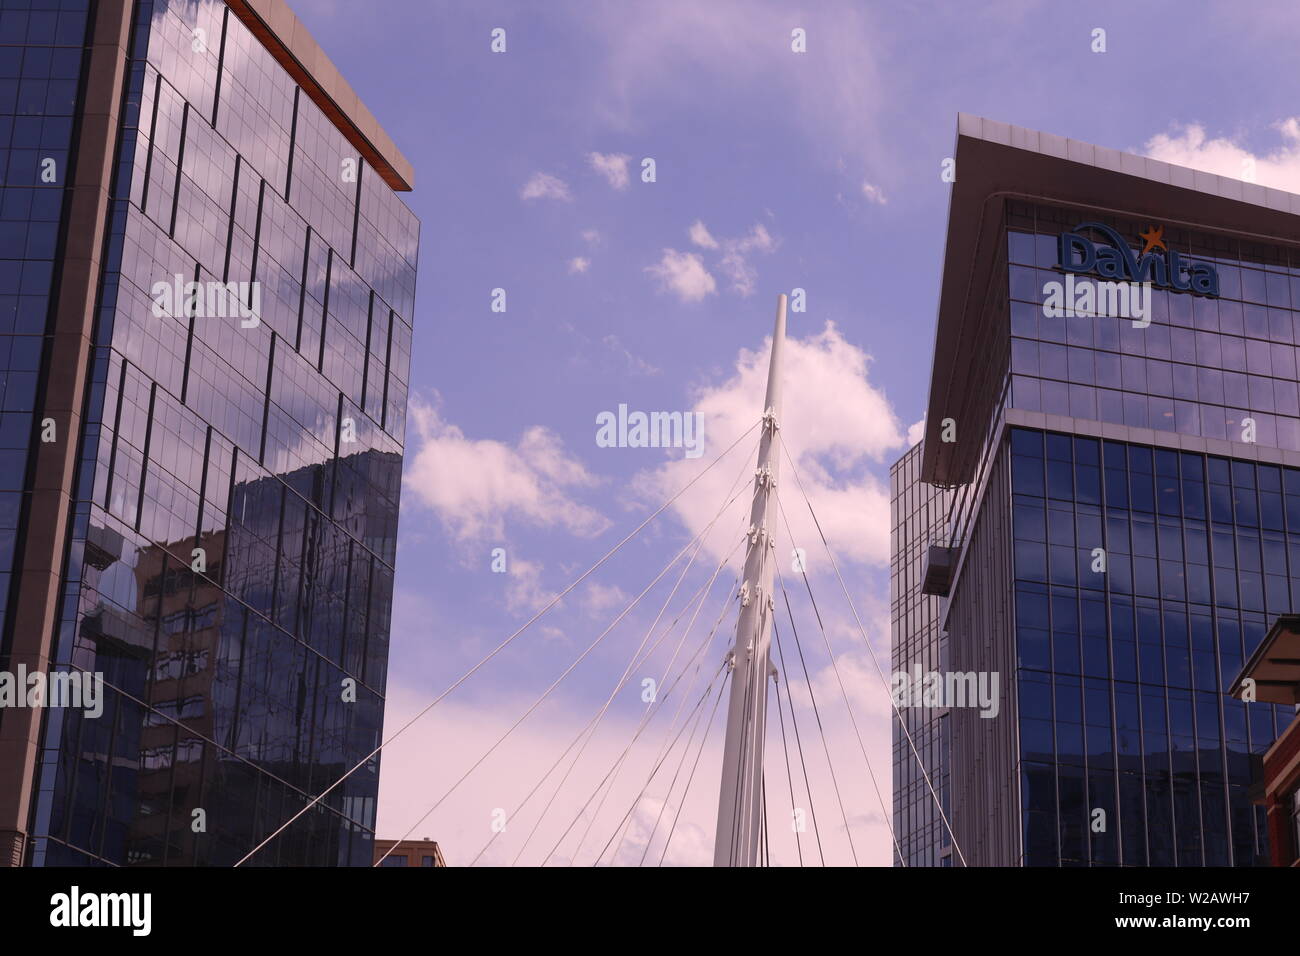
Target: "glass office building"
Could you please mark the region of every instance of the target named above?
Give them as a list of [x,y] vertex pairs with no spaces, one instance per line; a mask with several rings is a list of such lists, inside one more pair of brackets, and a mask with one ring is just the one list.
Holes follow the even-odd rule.
[[[419,226],[397,193],[411,188],[411,167],[281,0],[0,0],[0,145],[8,146],[0,214],[0,312],[9,366],[0,412],[6,585],[0,665],[104,677],[102,714],[72,708],[0,709],[0,861],[28,865],[231,865],[373,750],[382,724]],[[249,861],[261,865],[371,865],[378,776],[374,760]]]
[[[947,514],[948,492],[919,480],[923,444],[916,445],[891,467],[891,666],[895,673],[947,671],[947,644],[941,626],[942,599],[923,592],[923,578],[928,547],[939,542],[937,535]],[[892,763],[895,864],[911,866],[952,866],[951,841],[942,817],[950,814],[947,767],[950,744],[949,712],[942,708],[902,708],[892,721]],[[906,721],[906,733],[898,720]]]
[[[950,783],[954,837],[970,865],[1255,865],[1269,855],[1263,812],[1248,798],[1257,760],[1291,717],[1270,704],[1235,701],[1226,691],[1278,615],[1300,608],[1300,405],[1295,377],[1300,328],[1300,197],[963,115],[955,154],[962,174],[954,188],[920,481],[948,489],[948,508],[928,532],[939,544],[927,549],[920,591],[942,602],[938,616],[952,671],[998,673],[1004,698],[997,718],[951,707],[951,745],[936,761]],[[1063,316],[1049,308],[1053,285],[1122,279],[1125,260],[1152,282],[1148,313],[1136,319],[1110,308]],[[1191,263],[1215,280],[1188,289]],[[1117,266],[1097,272],[1084,249]]]

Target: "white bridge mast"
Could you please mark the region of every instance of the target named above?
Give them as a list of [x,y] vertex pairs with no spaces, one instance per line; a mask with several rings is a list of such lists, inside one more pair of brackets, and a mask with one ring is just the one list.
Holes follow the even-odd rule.
[[771,532],[776,528],[776,482],[779,463],[775,453],[781,406],[781,358],[785,336],[787,296],[780,294],[777,305],[747,547],[735,642],[729,657],[731,684],[723,759],[714,858],[714,866],[755,866],[758,862],[763,822],[763,767],[768,681],[775,673],[769,659],[774,603],[772,593],[776,554]]

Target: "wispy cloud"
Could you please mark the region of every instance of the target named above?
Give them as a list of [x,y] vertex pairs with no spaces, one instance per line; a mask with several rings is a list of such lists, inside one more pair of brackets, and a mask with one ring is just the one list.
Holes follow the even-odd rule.
[[717,269],[731,281],[730,289],[745,297],[753,293],[757,279],[757,272],[748,259],[753,252],[770,253],[776,246],[776,242],[765,226],[760,223],[754,225],[748,234],[733,238],[716,238],[702,221],[697,219],[688,229],[688,237],[695,246],[711,251],[720,251],[721,255],[717,262]]
[[541,199],[552,199],[560,201],[570,201],[572,197],[568,185],[562,180],[552,175],[540,171],[534,173],[524,185],[521,190],[520,197],[525,201]]
[[701,220],[697,220],[691,226],[687,232],[692,243],[698,246],[709,249],[714,249],[718,248],[718,243]]
[[731,289],[744,297],[753,294],[758,274],[749,261],[749,255],[754,252],[769,253],[775,246],[775,242],[763,224],[756,224],[748,235],[739,238],[722,240],[720,244],[723,252],[718,268],[731,280]]
[[646,267],[645,271],[659,279],[662,289],[674,293],[682,302],[697,302],[709,295],[716,294],[717,282],[706,268],[700,256],[694,253],[665,248],[659,262]]
[[652,365],[630,351],[614,333],[604,336],[602,341],[610,350],[619,355],[626,361],[627,370],[635,374],[648,375],[656,375],[660,373],[660,369]]
[[568,270],[570,274],[579,274],[587,272],[591,263],[589,258],[578,256],[569,260],[568,265]]
[[[715,102],[732,96],[771,103],[770,116],[786,117],[826,167],[848,155],[856,169],[887,155],[886,138],[877,135],[877,122],[889,84],[882,75],[883,39],[869,4],[829,3],[805,7],[793,18],[791,6],[778,0],[661,0],[652,5],[619,4],[597,7],[579,5],[584,28],[598,30],[604,77],[594,101],[603,118],[618,128],[634,128],[648,105],[663,109],[697,102],[705,88]],[[791,52],[791,29],[797,25],[807,30],[807,53]]]
[[628,164],[631,157],[625,154],[604,154],[597,152],[590,152],[587,157],[591,168],[604,177],[611,187],[618,190],[624,189],[628,186],[629,178]]

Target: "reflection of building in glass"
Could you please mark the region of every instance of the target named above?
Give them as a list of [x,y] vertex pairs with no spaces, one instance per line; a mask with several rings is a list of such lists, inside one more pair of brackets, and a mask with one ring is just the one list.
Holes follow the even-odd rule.
[[1271,703],[1294,709],[1295,715],[1273,744],[1263,755],[1258,765],[1253,796],[1266,813],[1272,866],[1300,867],[1300,615],[1279,616],[1264,640],[1252,655],[1230,689],[1234,697],[1256,703]]
[[[10,190],[24,190],[27,232],[39,238],[62,212],[70,226],[56,246],[28,240],[19,259],[0,241],[0,269],[18,269],[20,296],[0,307],[36,344],[32,396],[0,407],[0,441],[15,433],[23,450],[48,415],[65,441],[38,443],[4,461],[18,478],[0,488],[0,535],[15,541],[0,663],[104,672],[107,700],[99,720],[71,711],[0,714],[0,860],[37,864],[230,865],[375,748],[382,721],[419,225],[395,193],[410,188],[411,168],[280,0],[153,0],[93,7],[66,0],[67,11],[11,13],[2,0],[0,69],[43,70],[44,95],[22,98],[20,116],[67,115],[66,124],[37,122],[36,129],[73,129],[78,150],[54,154],[70,172],[66,187],[27,184],[10,169],[3,210],[16,208]],[[360,770],[249,862],[261,864],[371,865],[378,768],[376,761]],[[155,308],[155,284],[259,282],[260,316],[172,315]]]
[[[925,441],[915,480],[946,490],[946,505],[930,527],[898,538],[897,549],[928,538],[920,590],[938,600],[937,631],[952,671],[1000,674],[1003,699],[998,718],[985,719],[973,708],[951,707],[948,752],[926,761],[946,774],[956,842],[971,865],[1255,865],[1270,855],[1265,815],[1251,800],[1252,764],[1272,745],[1288,715],[1272,703],[1243,704],[1225,692],[1278,616],[1300,608],[1300,398],[1295,381],[1300,318],[1300,198],[963,115],[954,156],[962,173],[953,187]],[[1133,263],[1155,279],[1148,323],[1103,313],[1054,318],[1044,312],[1046,287],[1085,265],[1084,247],[1115,273]],[[895,644],[927,644],[925,614],[903,621],[897,606]],[[1179,263],[1201,263],[1217,275],[1217,294],[1173,276]],[[916,557],[895,554],[897,567],[910,567]],[[1078,284],[1116,276],[1076,274]]]
[[[923,577],[929,547],[942,545],[938,535],[947,512],[947,492],[919,481],[922,445],[918,444],[891,468],[891,595],[892,639],[891,662],[893,673],[940,672],[947,670],[947,646],[940,624],[941,599],[923,591]],[[948,787],[949,712],[945,709],[903,707],[899,711],[908,728],[904,735],[897,714],[893,718],[893,810],[895,835],[905,860],[894,859],[908,866],[951,866],[951,844],[939,807],[951,817]],[[912,746],[921,755],[926,773],[912,752]]]

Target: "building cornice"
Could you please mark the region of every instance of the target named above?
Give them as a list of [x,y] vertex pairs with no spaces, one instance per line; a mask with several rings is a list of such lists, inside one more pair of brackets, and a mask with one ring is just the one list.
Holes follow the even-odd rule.
[[[988,395],[978,358],[989,356],[989,343],[1004,334],[1005,317],[986,307],[1001,247],[1005,199],[1079,208],[1080,212],[1146,219],[1247,240],[1300,249],[1300,196],[1290,193],[960,113],[955,149],[956,179],[952,187],[927,416],[921,480],[946,485],[968,483],[974,475],[994,396]],[[955,419],[957,441],[941,442],[942,421]]]
[[393,190],[411,191],[414,180],[413,168],[284,0],[225,0],[229,9],[248,28],[267,50]]

